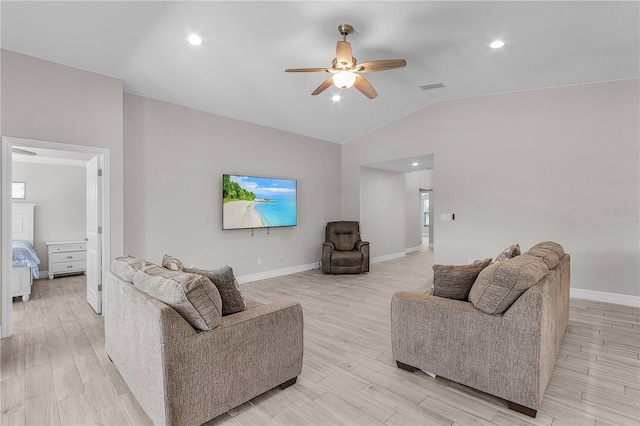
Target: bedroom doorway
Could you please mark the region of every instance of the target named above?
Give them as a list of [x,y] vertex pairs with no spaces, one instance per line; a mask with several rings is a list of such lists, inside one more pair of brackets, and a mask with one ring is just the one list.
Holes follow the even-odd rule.
[[[61,157],[93,159],[93,164],[85,169],[101,174],[99,179],[87,179],[86,186],[87,193],[86,214],[92,216],[91,220],[87,219],[87,236],[87,245],[91,244],[91,250],[87,250],[87,268],[87,301],[96,312],[100,313],[102,306],[102,275],[110,260],[109,201],[110,197],[109,172],[109,149],[8,137],[2,137],[2,285],[1,300],[2,314],[1,337],[9,337],[12,333],[12,309],[11,280],[12,200],[11,192],[13,163],[12,152],[15,146],[22,149],[47,150]],[[41,259],[47,259],[47,252],[40,249],[38,255]]]

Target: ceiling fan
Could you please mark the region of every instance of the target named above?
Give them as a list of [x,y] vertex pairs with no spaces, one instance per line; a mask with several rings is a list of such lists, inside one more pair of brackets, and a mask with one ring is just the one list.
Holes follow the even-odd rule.
[[37,154],[34,152],[18,148],[12,147],[12,152],[16,154],[18,154],[30,156],[34,156]]
[[336,53],[336,57],[332,62],[331,68],[302,68],[286,69],[285,72],[327,72],[333,74],[312,92],[312,95],[317,95],[325,90],[333,84],[337,87],[344,89],[354,86],[367,97],[371,99],[377,98],[378,94],[368,81],[358,73],[374,72],[406,67],[406,60],[402,59],[379,60],[366,62],[358,64],[356,58],[352,57],[352,52],[350,43],[346,41],[346,36],[353,32],[353,27],[348,24],[343,24],[337,27],[339,32],[343,37],[343,40],[337,42]]

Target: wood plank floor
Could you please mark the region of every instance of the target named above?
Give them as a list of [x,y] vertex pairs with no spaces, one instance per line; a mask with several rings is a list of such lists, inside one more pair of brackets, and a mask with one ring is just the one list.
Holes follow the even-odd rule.
[[[211,421],[211,425],[552,425],[640,425],[640,309],[617,305],[572,299],[569,325],[546,393],[536,420],[508,410],[504,401],[441,378],[434,379],[421,372],[412,374],[397,368],[391,355],[390,332],[390,302],[392,294],[399,290],[426,291],[431,272],[432,252],[428,250],[409,254],[404,258],[373,264],[370,273],[365,275],[327,276],[316,270],[244,284],[242,288],[246,297],[263,303],[282,298],[293,298],[302,302],[305,324],[305,349],[303,371],[296,384],[284,390],[274,389]],[[151,423],[106,355],[104,348],[103,320],[85,303],[84,276],[35,281],[31,301],[13,300],[14,336],[0,341],[1,424],[147,425]]]

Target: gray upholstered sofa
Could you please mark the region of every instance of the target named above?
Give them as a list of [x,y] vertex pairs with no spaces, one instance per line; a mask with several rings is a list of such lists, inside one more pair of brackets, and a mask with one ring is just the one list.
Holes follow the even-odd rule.
[[[393,355],[399,367],[412,371],[419,369],[457,382],[506,400],[510,409],[535,417],[551,375],[564,334],[569,314],[570,256],[556,251],[546,273],[533,285],[523,292],[503,314],[490,314],[480,310],[467,300],[457,300],[420,293],[403,291],[393,294],[391,310],[391,326]],[[543,252],[533,249],[529,252],[505,262],[521,262],[534,255],[544,256]],[[486,296],[486,289],[481,289],[474,297]],[[500,271],[489,278],[494,281],[500,279]],[[510,264],[506,263],[498,268],[507,269]],[[468,299],[473,299],[473,289]]]
[[181,313],[135,286],[152,285],[159,289],[168,286],[183,287],[201,299],[209,297],[202,290],[202,278],[197,275],[175,272],[174,281],[152,276],[150,269],[160,268],[147,262],[126,264],[115,260],[106,280],[105,345],[107,353],[142,407],[156,425],[199,425],[277,386],[285,387],[294,383],[302,368],[303,344],[303,321],[301,305],[296,301],[286,300],[264,305],[248,302],[246,310],[225,316],[221,315],[220,297],[214,289],[210,299],[214,301],[213,308],[197,308],[204,313],[205,323],[201,323],[201,328],[212,328],[208,331],[197,330],[184,318],[185,311],[182,303],[175,306]]

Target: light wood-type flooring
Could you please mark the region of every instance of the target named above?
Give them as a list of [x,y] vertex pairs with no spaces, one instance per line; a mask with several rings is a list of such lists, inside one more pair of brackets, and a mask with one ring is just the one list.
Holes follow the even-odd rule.
[[[390,302],[392,294],[399,290],[426,291],[431,272],[432,252],[428,250],[409,254],[404,258],[372,264],[370,274],[330,276],[316,270],[244,284],[242,290],[247,298],[265,303],[282,298],[296,298],[303,305],[305,342],[303,371],[296,384],[284,390],[274,389],[211,421],[212,425],[497,425],[640,425],[640,309],[617,305],[572,299],[569,325],[538,416],[533,419],[507,409],[504,401],[441,378],[434,379],[421,372],[411,373],[397,368],[391,354],[390,333]],[[13,300],[14,336],[1,340],[1,424],[143,425],[151,423],[104,352],[103,318],[94,314],[85,301],[84,276],[35,281],[31,301]]]

